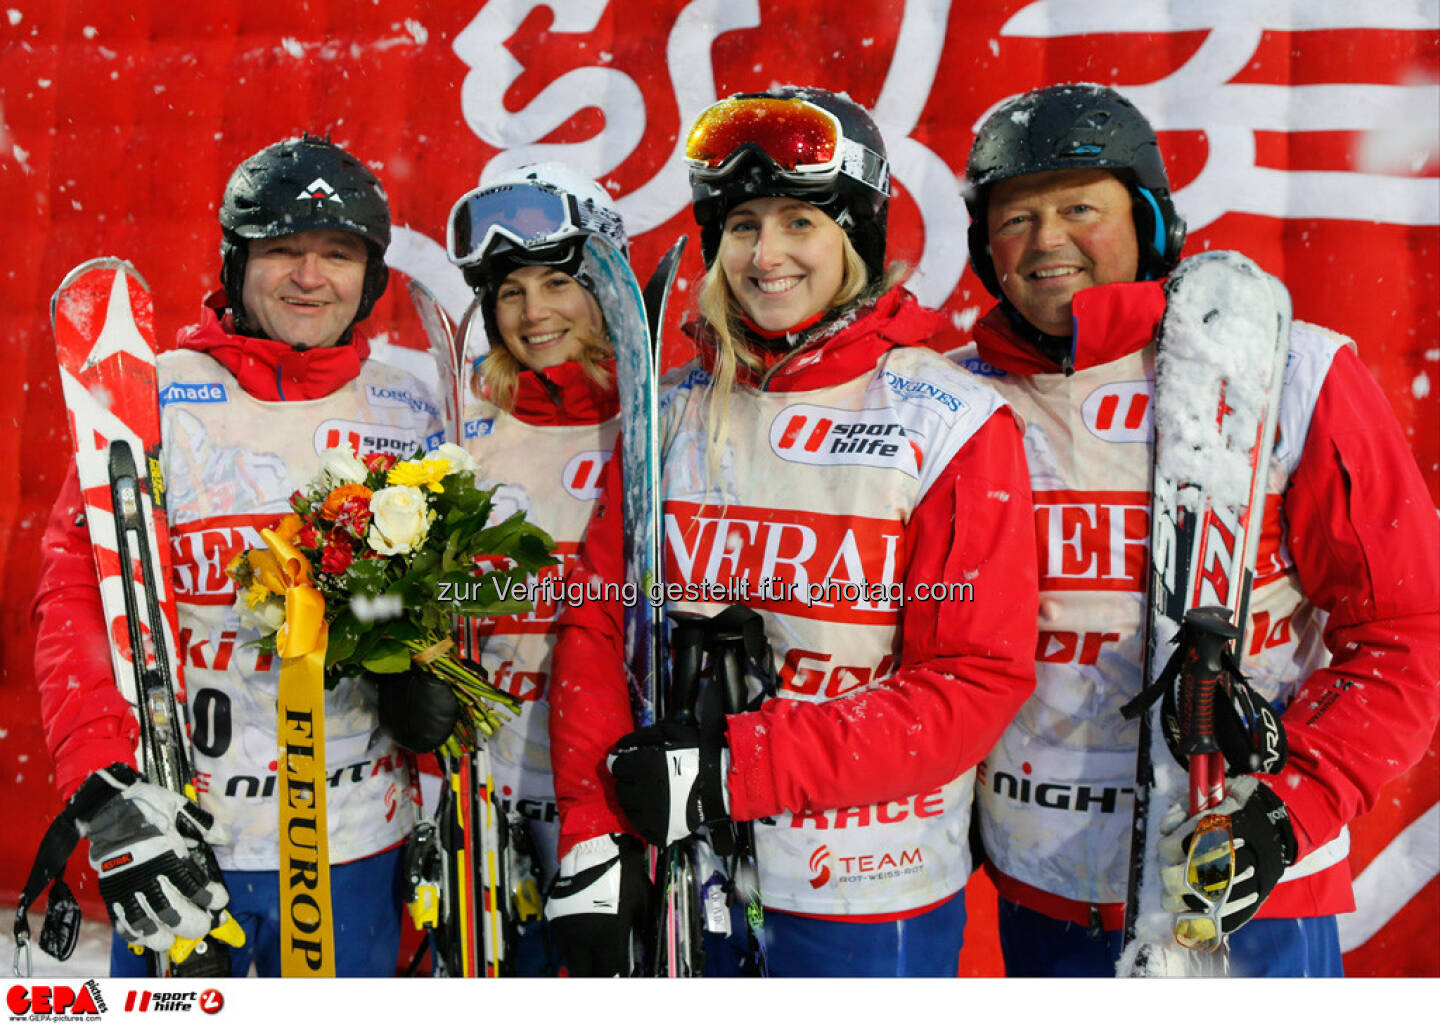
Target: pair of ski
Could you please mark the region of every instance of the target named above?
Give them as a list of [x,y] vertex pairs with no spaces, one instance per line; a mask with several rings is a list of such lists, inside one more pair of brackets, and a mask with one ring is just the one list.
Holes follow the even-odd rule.
[[[153,308],[148,287],[134,267],[119,258],[99,258],[80,264],[63,279],[51,302],[51,317],[85,515],[100,582],[100,593],[116,684],[135,712],[141,730],[136,761],[145,780],[194,800],[196,792],[182,677],[172,658],[178,631],[177,609],[171,588],[170,546],[160,454],[161,442]],[[20,900],[16,923],[17,959],[30,940],[26,911],[48,884],[54,883],[39,946],[60,961],[73,952],[81,915],[62,879],[65,862],[78,840],[74,800],[48,830]],[[152,976],[229,976],[229,952],[221,942],[209,939],[194,943],[178,943],[166,954],[144,953]],[[206,881],[221,879],[213,852],[201,842],[193,855],[197,872]],[[213,933],[223,932],[229,941],[244,941],[227,910],[212,915]]]
[[[1285,286],[1236,252],[1203,253],[1183,261],[1165,283],[1166,309],[1157,343],[1153,405],[1155,433],[1151,478],[1150,562],[1143,670],[1144,690],[1155,691],[1158,679],[1177,675],[1179,719],[1190,728],[1179,740],[1189,759],[1188,772],[1176,763],[1165,741],[1159,699],[1140,720],[1124,947],[1116,970],[1122,976],[1214,976],[1228,973],[1228,955],[1219,917],[1235,862],[1228,820],[1215,814],[1201,819],[1192,842],[1190,864],[1204,864],[1190,883],[1196,895],[1208,900],[1208,912],[1176,916],[1165,911],[1157,848],[1161,819],[1182,798],[1193,816],[1212,810],[1224,799],[1224,762],[1213,732],[1213,712],[1226,663],[1238,665],[1244,641],[1283,380],[1289,354],[1291,305]],[[1168,649],[1175,642],[1183,646],[1173,662]]]
[[[422,882],[437,875],[435,904],[427,915],[416,909],[412,897],[412,916],[431,929],[433,974],[443,977],[498,977],[511,975],[521,912],[515,884],[524,882],[517,867],[515,829],[524,827],[523,821],[511,821],[496,790],[491,754],[486,740],[480,737],[474,750],[458,756],[437,755],[443,777],[433,833],[422,826],[412,841],[411,890],[429,892]],[[475,365],[488,349],[480,309],[473,304],[457,327],[436,298],[421,282],[412,279],[407,287],[423,326],[436,369],[446,440],[463,446],[464,398],[470,394]],[[460,654],[478,663],[478,653],[467,646],[473,633],[456,622],[453,631],[461,640]]]

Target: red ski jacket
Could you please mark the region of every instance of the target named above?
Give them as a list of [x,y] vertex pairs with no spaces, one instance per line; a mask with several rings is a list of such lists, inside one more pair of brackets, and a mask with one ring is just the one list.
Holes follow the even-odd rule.
[[[1291,758],[1280,774],[1261,778],[1288,805],[1299,846],[1297,861],[1333,843],[1276,889],[1260,912],[1267,917],[1311,916],[1353,910],[1342,827],[1374,805],[1383,786],[1419,761],[1440,718],[1440,531],[1433,505],[1399,423],[1346,338],[1298,321],[1294,327],[1243,660],[1247,677],[1283,711]],[[1064,764],[1072,781],[1099,778],[1107,758],[1133,759],[1133,728],[1121,723],[1118,706],[1139,691],[1146,495],[1130,496],[1147,477],[1150,446],[1145,427],[1120,422],[1142,402],[1150,372],[1149,348],[1165,303],[1157,282],[1092,287],[1076,295],[1072,375],[1019,338],[999,306],[975,325],[975,345],[954,357],[989,378],[1027,421],[1046,632],[1041,633],[1039,688],[985,764],[992,775],[980,793],[987,838],[996,885],[1008,899],[1059,918],[1089,924],[1091,906],[1099,906],[1106,927],[1118,927],[1124,906],[1111,901],[1124,882],[1111,868],[1106,808],[1088,807],[1088,823],[1051,851],[1044,849],[1043,810],[1016,798],[1010,782],[1022,757],[1035,767],[1037,785],[1052,764]],[[1119,529],[1133,564],[1116,562],[1101,520],[1131,506]],[[1105,655],[1066,659],[1066,637],[1095,637]],[[1116,566],[1127,568],[1106,578],[1085,578],[1085,565]],[[1097,396],[1118,396],[1108,416]]]
[[[139,727],[130,706],[114,684],[108,639],[77,471],[71,461],[41,540],[41,573],[31,612],[36,632],[34,664],[45,734],[55,767],[57,789],[67,798],[91,773],[119,760],[134,766]],[[357,329],[350,345],[296,352],[282,343],[232,334],[228,316],[222,322],[217,294],[204,303],[200,322],[178,331],[177,346],[208,352],[234,373],[249,393],[268,401],[323,397],[356,377],[370,346]]]
[[[903,522],[896,576],[906,581],[957,580],[970,566],[980,601],[910,601],[900,610],[887,671],[876,671],[873,685],[826,701],[779,699],[728,719],[730,811],[737,821],[791,813],[799,823],[809,812],[871,804],[928,791],[972,770],[1033,686],[1035,570],[1024,454],[1012,413],[966,375],[963,381],[995,409],[953,457],[933,468],[938,475]],[[561,817],[561,852],[596,834],[628,831],[603,761],[613,742],[634,728],[623,672],[621,605],[602,601],[567,606],[554,662],[557,685],[552,692],[552,752]],[[869,383],[869,395],[934,387],[952,380],[917,356],[910,378],[896,373],[897,353],[924,345],[947,328],[946,321],[898,287],[824,341],[780,362],[760,389],[738,387],[731,398],[739,409],[783,392],[796,396]],[[619,457],[612,460],[571,581],[623,580]],[[757,492],[773,497],[784,481],[755,485],[768,451],[743,457],[725,469],[742,505]],[[862,507],[860,494],[835,509],[815,505],[824,498],[792,488],[772,506],[775,522]],[[672,374],[662,410],[696,379],[708,380],[709,355],[704,330],[692,331],[701,345],[701,364]],[[676,557],[670,532],[685,529],[666,483],[667,563]],[[787,641],[774,635],[776,618],[765,614],[778,662]],[[666,478],[684,471],[671,446],[666,455]],[[797,672],[787,684],[782,670],[782,690],[808,686]],[[860,627],[841,624],[832,637]]]

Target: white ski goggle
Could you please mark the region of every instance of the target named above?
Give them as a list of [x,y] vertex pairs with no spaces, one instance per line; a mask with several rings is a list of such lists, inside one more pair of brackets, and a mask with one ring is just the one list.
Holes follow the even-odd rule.
[[615,212],[584,202],[543,182],[527,181],[476,188],[459,199],[452,209],[447,226],[447,253],[452,263],[463,268],[481,264],[502,240],[524,249],[540,249],[586,233],[602,235],[623,252],[628,244],[621,219]]

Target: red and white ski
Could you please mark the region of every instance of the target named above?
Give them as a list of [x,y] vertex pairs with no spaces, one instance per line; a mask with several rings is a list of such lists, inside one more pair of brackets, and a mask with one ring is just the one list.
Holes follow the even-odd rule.
[[[157,648],[172,652],[178,628],[169,570],[169,535],[160,462],[160,429],[153,311],[148,286],[131,264],[113,257],[81,263],[65,277],[52,299],[51,314],[63,390],[89,530],[96,561],[117,684],[140,716],[123,590],[131,586],[143,606],[145,595],[138,566],[120,567],[109,469],[112,445],[122,446],[138,469],[140,513],[150,524],[150,573],[157,582],[157,599],[163,614],[161,636],[147,640],[140,668],[156,668]],[[183,682],[175,675],[176,698],[183,701]]]
[[[147,284],[127,261],[104,257],[80,264],[65,277],[51,302],[52,323],[88,527],[96,563],[116,685],[134,708],[141,729],[136,761],[147,780],[194,799],[195,791],[181,675],[171,656],[178,631],[176,606],[171,586],[169,533],[160,455],[160,424],[153,309]],[[167,956],[147,957],[154,975],[223,976],[229,973],[229,954],[218,941],[182,942]],[[244,939],[227,911],[213,921],[233,945]],[[212,852],[201,844],[197,866],[208,878],[220,877]]]

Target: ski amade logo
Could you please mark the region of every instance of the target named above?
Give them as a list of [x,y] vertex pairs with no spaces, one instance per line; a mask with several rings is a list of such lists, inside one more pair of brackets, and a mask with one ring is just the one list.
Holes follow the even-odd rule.
[[178,382],[173,382],[159,391],[158,400],[161,407],[171,404],[183,403],[190,404],[215,404],[228,402],[228,395],[224,385],[218,382],[207,382],[183,384]]
[[77,988],[66,985],[19,983],[11,985],[7,993],[7,1004],[11,1021],[86,1021],[99,1019],[107,1009],[98,984],[93,978]]
[[773,452],[786,461],[815,465],[859,465],[898,469],[912,476],[918,476],[919,453],[903,427],[888,410],[847,410],[800,404],[786,408],[772,422],[768,437]]

